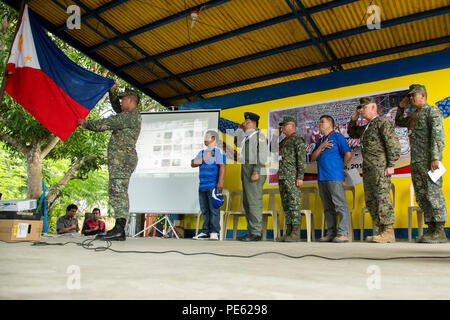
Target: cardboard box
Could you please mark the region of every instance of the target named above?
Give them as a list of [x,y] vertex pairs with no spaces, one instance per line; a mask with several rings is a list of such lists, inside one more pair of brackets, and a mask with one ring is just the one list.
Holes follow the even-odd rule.
[[0,240],[9,241],[40,241],[42,232],[43,222],[42,220],[30,220],[8,219],[0,219]]

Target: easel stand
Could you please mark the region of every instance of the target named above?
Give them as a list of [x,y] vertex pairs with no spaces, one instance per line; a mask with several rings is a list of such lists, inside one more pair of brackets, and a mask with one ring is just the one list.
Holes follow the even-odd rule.
[[[132,236],[133,238],[146,231],[147,230],[151,229],[153,227],[164,236],[166,235],[167,228],[167,224],[169,224],[170,228],[168,234],[170,231],[170,229],[178,240],[179,238],[172,224],[169,219],[167,213],[164,217],[155,222],[154,223],[138,233]],[[164,221],[164,227],[163,231],[159,230],[156,226],[160,221]]]

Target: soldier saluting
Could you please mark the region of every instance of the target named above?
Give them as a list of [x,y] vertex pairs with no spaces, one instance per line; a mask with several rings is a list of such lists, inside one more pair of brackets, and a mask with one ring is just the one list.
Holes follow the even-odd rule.
[[[396,125],[409,128],[411,133],[409,137],[411,152],[411,174],[417,202],[424,213],[424,219],[428,227],[427,233],[416,239],[416,242],[427,243],[447,243],[447,238],[444,229],[445,222],[447,221],[447,213],[445,200],[442,189],[442,176],[434,183],[428,175],[428,171],[438,169],[445,143],[444,130],[441,112],[436,108],[427,104],[427,94],[425,86],[418,84],[414,84],[410,86],[408,94],[400,103],[395,120]],[[405,108],[410,104],[411,108],[411,112],[406,118],[404,114]]]
[[262,202],[263,188],[266,178],[266,170],[265,165],[267,158],[268,147],[266,138],[258,127],[259,115],[249,112],[244,112],[245,121],[241,124],[236,132],[234,140],[235,145],[240,148],[240,153],[237,161],[241,164],[241,176],[243,196],[243,205],[247,221],[247,225],[248,233],[244,236],[238,239],[242,241],[257,241],[261,240],[262,223]]
[[85,119],[79,119],[77,123],[85,129],[98,132],[103,131],[112,131],[108,147],[108,153],[109,189],[108,191],[110,204],[114,211],[116,219],[115,227],[102,236],[98,235],[97,237],[107,240],[125,240],[125,227],[127,218],[129,215],[129,207],[128,188],[130,177],[137,165],[137,160],[136,143],[140,133],[142,119],[138,107],[140,98],[138,93],[131,90],[127,90],[122,94],[119,95],[115,94],[116,83],[109,91],[110,102],[116,114],[104,119],[86,122]]
[[[378,227],[378,231],[374,236],[366,238],[366,241],[382,243],[391,242],[395,242],[395,236],[393,226],[395,219],[394,211],[390,194],[391,180],[391,176],[394,172],[394,168],[395,162],[400,158],[400,145],[393,126],[388,120],[378,116],[377,106],[374,98],[360,98],[360,104],[354,111],[351,120],[348,125],[348,133],[351,138],[360,139],[363,159],[363,181],[366,205],[371,215],[373,224]],[[370,122],[366,126],[359,126],[355,123],[359,119],[360,111],[363,118]]]

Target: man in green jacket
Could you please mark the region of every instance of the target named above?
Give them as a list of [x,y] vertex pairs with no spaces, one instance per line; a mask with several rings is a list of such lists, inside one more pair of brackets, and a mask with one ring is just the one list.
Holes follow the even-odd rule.
[[85,119],[79,119],[78,124],[85,129],[98,132],[103,131],[112,131],[108,147],[108,154],[109,188],[108,192],[109,196],[109,202],[115,213],[116,221],[114,228],[107,232],[106,235],[100,238],[107,240],[125,240],[125,227],[127,219],[129,215],[129,204],[128,189],[130,177],[137,165],[138,159],[136,149],[136,143],[140,133],[142,120],[138,106],[140,98],[138,93],[131,90],[127,90],[122,94],[119,95],[115,94],[116,83],[109,91],[110,102],[116,114],[104,119],[86,122]]
[[[306,166],[306,150],[303,138],[297,133],[296,128],[297,123],[296,118],[289,116],[285,116],[279,124],[280,129],[279,133],[284,133],[285,138],[279,142],[278,148],[279,160],[278,180],[279,188],[283,209],[285,213],[286,227],[286,234],[276,240],[280,242],[296,242],[300,240],[300,208],[301,204],[300,195],[300,188],[303,183],[304,173]],[[274,135],[274,138],[279,136]]]
[[[410,132],[409,141],[410,139],[411,170],[411,174],[417,202],[424,213],[424,219],[428,227],[427,233],[416,239],[417,242],[424,243],[447,243],[447,238],[444,229],[445,222],[447,221],[447,213],[445,200],[442,189],[442,176],[435,183],[431,180],[428,174],[429,170],[433,171],[439,168],[439,163],[442,159],[442,153],[445,146],[445,140],[443,124],[441,112],[436,108],[427,104],[427,94],[425,86],[418,84],[412,84],[409,89],[408,96],[403,99],[400,103],[395,120],[396,125],[409,128]],[[411,109],[411,113],[405,117],[405,109],[410,105]]]
[[[378,227],[378,233],[373,236],[366,237],[366,241],[381,243],[395,242],[395,236],[393,226],[395,219],[394,210],[390,194],[391,182],[391,177],[394,173],[395,162],[400,158],[400,145],[392,124],[386,119],[378,116],[377,106],[374,98],[360,98],[360,105],[356,108],[348,125],[348,133],[351,138],[360,139],[363,159],[363,181],[366,205],[371,215],[373,224]],[[356,125],[361,111],[362,118],[370,122],[366,125],[362,126]]]

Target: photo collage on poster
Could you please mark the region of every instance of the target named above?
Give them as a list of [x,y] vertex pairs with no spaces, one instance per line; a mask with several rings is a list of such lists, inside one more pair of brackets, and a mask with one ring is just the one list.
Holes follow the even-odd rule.
[[153,173],[157,174],[172,173],[184,173],[192,171],[191,165],[191,161],[199,151],[204,148],[203,140],[203,136],[208,127],[208,121],[204,120],[170,120],[152,123],[148,123],[142,126],[140,140],[145,141],[145,145],[137,145],[139,157],[137,171],[141,173]]
[[[284,116],[294,116],[297,120],[297,131],[303,138],[305,142],[307,155],[307,167],[305,173],[305,181],[313,181],[317,180],[317,166],[315,162],[311,162],[310,158],[316,142],[322,137],[319,128],[319,120],[322,115],[329,115],[333,117],[335,121],[335,130],[343,135],[347,140],[353,155],[352,159],[346,169],[350,169],[357,168],[361,173],[362,167],[362,158],[359,139],[350,139],[347,132],[347,126],[355,109],[359,104],[360,97],[373,97],[377,103],[379,115],[387,119],[395,126],[395,117],[398,105],[401,100],[407,93],[408,88],[402,88],[384,92],[374,93],[367,95],[356,96],[329,101],[320,102],[304,105],[294,106],[281,109],[270,110],[268,115],[269,123],[269,130],[271,137],[274,130],[278,130],[278,125]],[[401,147],[401,157],[397,162],[395,168],[396,176],[410,174],[409,166],[410,160],[408,132],[406,128],[395,127],[395,132],[399,140]],[[269,185],[276,185],[278,182],[278,153],[271,153],[269,159],[269,177],[268,181]],[[360,118],[357,123],[362,126],[368,122]],[[284,138],[283,134],[280,139]]]

